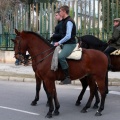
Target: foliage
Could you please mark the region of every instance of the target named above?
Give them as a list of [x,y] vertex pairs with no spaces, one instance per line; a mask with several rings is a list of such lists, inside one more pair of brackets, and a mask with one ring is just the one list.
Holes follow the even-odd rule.
[[[120,12],[117,11],[120,11],[120,2],[117,3],[117,0],[114,0],[112,4],[112,0],[109,1],[109,2],[106,0],[102,0],[101,3],[102,7],[101,12],[102,10],[102,15],[101,20],[103,20],[104,24],[104,28],[103,29],[106,33],[111,32],[113,28],[113,23],[112,25],[113,21],[112,20],[117,17],[120,17]],[[118,4],[118,8],[117,6]],[[108,23],[108,27],[107,25]]]
[[74,10],[72,9],[71,8],[69,14],[74,20]]

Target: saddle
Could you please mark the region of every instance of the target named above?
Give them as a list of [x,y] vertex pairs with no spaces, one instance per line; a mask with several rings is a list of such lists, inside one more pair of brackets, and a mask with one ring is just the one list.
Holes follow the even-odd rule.
[[[80,45],[78,44],[76,44],[76,46],[72,52],[67,58],[67,59],[80,60],[82,55],[82,48],[78,46]],[[59,54],[61,51],[60,49]]]
[[[59,46],[58,45],[55,49],[52,60],[51,65],[51,70],[52,70],[56,71],[58,68],[58,55],[61,51],[61,47]],[[82,48],[79,47],[79,44],[76,44],[76,46],[73,51],[67,58],[68,59],[80,60],[82,55]]]
[[120,50],[116,50],[109,55],[120,55]]

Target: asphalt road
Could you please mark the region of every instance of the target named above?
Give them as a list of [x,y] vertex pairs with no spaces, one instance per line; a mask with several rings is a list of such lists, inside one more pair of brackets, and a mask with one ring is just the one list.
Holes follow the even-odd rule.
[[[44,91],[42,87],[40,95],[40,99],[38,102],[37,106],[31,106],[30,104],[34,98],[35,96],[35,83],[25,82],[20,82],[4,81],[0,81],[0,120],[46,120],[45,115],[46,115],[48,111],[48,107],[46,107],[46,96]],[[75,106],[75,102],[79,93],[81,89],[81,86],[67,85],[57,85],[57,88],[58,98],[61,106],[60,111],[60,115],[58,116],[53,116],[53,120],[55,119],[60,120],[107,120],[119,120],[120,118],[120,87],[118,86],[110,86],[109,88],[110,92],[107,96],[106,100],[105,109],[102,113],[103,115],[99,117],[97,117],[95,116],[96,110],[90,108],[87,113],[82,113],[80,112],[86,103],[89,95],[89,90],[87,90],[82,101],[82,103],[79,107]]]

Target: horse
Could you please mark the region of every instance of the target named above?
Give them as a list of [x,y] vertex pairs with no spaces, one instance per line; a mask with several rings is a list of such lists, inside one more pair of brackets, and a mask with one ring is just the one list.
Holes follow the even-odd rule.
[[[90,49],[94,49],[99,50],[103,52],[108,46],[108,43],[107,43],[92,35],[83,35],[85,36],[77,37],[78,38],[78,42],[79,42],[81,47],[83,48]],[[114,72],[120,71],[120,55],[112,55],[114,54],[110,55],[111,66],[112,66],[111,70]]]
[[[91,82],[94,82],[88,79],[90,78],[88,76],[84,76],[86,77],[79,79],[81,83],[82,87],[82,89],[75,104],[77,106],[79,106],[81,103],[81,101],[86,90],[89,85],[90,88]],[[37,103],[39,99],[39,94],[41,87],[41,81],[35,74],[36,82],[36,93],[35,98],[31,103],[32,106],[35,106]],[[95,102],[93,106],[93,109],[97,109],[98,107],[99,102],[100,104],[100,100],[98,92],[97,88],[98,89],[96,85],[96,87],[95,96],[94,94],[95,98]],[[21,59],[20,58],[20,62],[24,64],[25,65],[27,65],[29,61],[31,61],[32,60],[30,55],[28,53],[27,55],[23,55],[25,56]],[[47,93],[45,85],[44,84],[44,80],[43,83],[43,87],[46,93],[48,99],[48,93]],[[84,113],[88,111],[82,110],[80,111]],[[49,104],[47,100],[46,106],[49,106]],[[35,67],[33,63],[32,66],[32,67],[34,71],[34,67]],[[93,100],[89,98],[90,100],[88,101],[92,101]],[[10,39],[13,41],[14,41],[14,39]]]
[[[78,41],[78,42],[82,48],[90,49],[94,49],[99,50],[103,52],[104,52],[104,50],[108,47],[108,43],[104,42],[98,38],[92,35],[83,35],[85,36],[77,37]],[[111,68],[111,69],[113,72],[120,71],[120,55],[112,55],[114,54],[110,55],[110,59],[112,67]],[[76,100],[76,105],[79,105],[81,99],[79,99],[80,98],[82,98],[84,94],[85,93],[81,94],[78,96],[78,98],[77,102]],[[87,81],[83,81],[84,86],[83,84],[84,93],[86,91],[87,85],[88,87]],[[107,83],[105,84],[108,84],[107,80],[108,81],[108,78],[108,77],[105,78],[107,79],[106,81]],[[97,99],[96,100],[99,98],[97,97],[96,96]],[[97,91],[96,92],[97,94]],[[108,94],[108,91],[107,92]]]
[[[52,116],[53,110],[54,112],[53,98],[57,98],[57,94],[55,84],[55,80],[60,80],[64,79],[64,75],[62,69],[59,67],[57,71],[55,71],[55,72],[50,69],[51,67],[52,55],[54,51],[55,47],[54,47],[48,43],[45,39],[36,33],[28,31],[24,31],[20,32],[17,30],[15,30],[16,36],[14,41],[15,58],[20,59],[20,57],[25,55],[27,50],[30,53],[34,67],[34,71],[36,76],[40,79],[44,81],[45,86],[48,93],[49,110],[46,116],[46,117],[51,118]],[[84,49],[82,51],[82,59],[80,60],[67,60],[68,63],[70,67],[70,76],[72,80],[85,77],[85,76],[89,76],[89,79],[96,82],[97,83],[99,91],[100,91],[101,99],[100,108],[99,106],[98,110],[95,115],[98,116],[102,115],[102,113],[101,113],[104,109],[105,100],[106,96],[106,89],[107,89],[105,85],[106,84],[105,80],[107,71],[108,61],[106,55],[99,51],[91,49],[90,50]],[[95,85],[92,83],[96,83],[95,82],[91,82],[92,86],[91,84],[90,90],[91,98],[93,99],[95,91]],[[58,100],[55,99],[55,111],[57,111],[58,112],[60,105],[58,101]],[[86,105],[83,109],[86,110],[90,107],[91,103],[88,99],[88,101]],[[76,68],[76,71],[73,69]],[[97,57],[98,55],[99,57],[99,58]]]

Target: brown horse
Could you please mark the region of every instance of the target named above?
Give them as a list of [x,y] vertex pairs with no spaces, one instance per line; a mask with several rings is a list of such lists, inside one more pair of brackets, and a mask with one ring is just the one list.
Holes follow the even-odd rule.
[[[86,90],[88,86],[91,87],[93,87],[93,84],[90,83],[95,82],[89,79],[89,76],[86,76],[84,77],[80,79],[79,79],[81,83],[82,87],[82,89],[75,104],[77,106],[79,106],[81,103],[81,101]],[[38,75],[35,75],[36,81],[36,93],[35,98],[32,102],[31,105],[34,106],[36,105],[38,100],[39,100],[39,94],[41,87],[41,82],[42,80],[38,77],[36,76]],[[96,90],[95,91],[95,95],[94,93],[95,97],[95,102],[93,106],[94,109],[97,109],[98,107],[99,102],[100,104],[100,97],[99,99],[98,89],[96,85],[95,86]],[[25,65],[26,65],[27,61],[32,60],[30,55],[26,55],[23,57],[21,57],[21,59],[18,60]],[[88,107],[91,107],[89,106],[85,106],[87,107],[83,107],[85,108],[80,111],[84,113],[87,112]],[[44,84],[44,80],[43,83],[43,87],[46,93],[48,99],[48,94],[46,88]],[[31,62],[33,63],[32,65],[33,71],[36,67],[35,64],[33,62],[35,61]],[[92,101],[92,97],[90,95],[89,99],[89,103],[93,102]],[[46,106],[49,106],[49,104],[47,100]],[[57,98],[54,98],[55,102],[56,101],[55,99]],[[13,39],[12,39],[13,41],[15,40]]]
[[[34,68],[35,74],[39,79],[43,80],[46,87],[47,93],[48,91],[49,110],[46,116],[49,118],[50,117],[52,117],[52,113],[54,109],[53,103],[52,99],[57,97],[55,85],[55,80],[61,79],[60,80],[64,79],[64,75],[60,67],[59,68],[56,72],[50,70],[51,66],[52,54],[54,50],[54,47],[52,46],[47,42],[42,37],[37,34],[33,32],[29,32],[25,31],[19,32],[16,30],[16,33],[17,35],[14,41],[15,49],[15,57],[18,59],[26,54],[26,52],[27,50],[30,54],[32,58],[33,65],[35,66]],[[107,58],[102,52],[95,50],[89,50],[83,49],[83,52],[82,59],[77,61],[73,60],[68,60],[68,63],[70,67],[70,76],[72,80],[85,77],[85,76],[89,76],[89,79],[92,80],[96,81],[97,84],[101,95],[101,103],[99,108],[97,112],[96,111],[96,115],[100,116],[102,111],[104,108],[104,104],[106,95],[105,90],[106,92],[105,82],[105,78],[106,76],[108,63]],[[94,84],[93,87],[90,88],[90,94],[92,94],[92,99],[94,96],[95,90],[94,86],[95,86]],[[60,105],[59,105],[58,101],[55,101],[55,105],[57,112],[58,110]],[[86,107],[87,110],[87,105],[89,109],[90,104],[88,100],[88,102],[85,107]],[[95,83],[96,82],[91,82],[91,84]],[[76,68],[76,70],[73,69]]]

